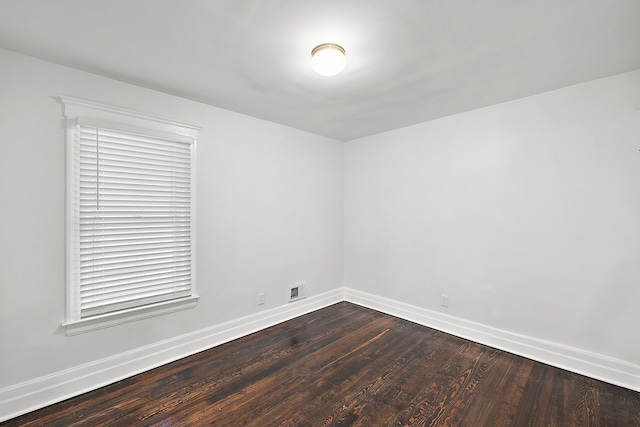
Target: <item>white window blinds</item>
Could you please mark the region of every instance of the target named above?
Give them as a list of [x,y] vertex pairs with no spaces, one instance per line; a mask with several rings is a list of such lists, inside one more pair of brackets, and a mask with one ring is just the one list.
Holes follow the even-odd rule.
[[192,294],[192,205],[191,201],[192,143],[183,140],[82,124],[76,126],[75,157],[78,161],[77,199],[79,207],[77,211],[78,259],[80,268],[76,272],[77,303],[81,318],[187,297]]

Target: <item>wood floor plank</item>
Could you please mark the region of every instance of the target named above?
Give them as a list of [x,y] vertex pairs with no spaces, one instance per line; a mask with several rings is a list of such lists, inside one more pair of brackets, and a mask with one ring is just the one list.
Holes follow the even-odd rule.
[[25,426],[253,426],[494,426],[640,426],[640,393],[574,374],[349,303],[339,303],[102,388],[0,424],[4,427]]

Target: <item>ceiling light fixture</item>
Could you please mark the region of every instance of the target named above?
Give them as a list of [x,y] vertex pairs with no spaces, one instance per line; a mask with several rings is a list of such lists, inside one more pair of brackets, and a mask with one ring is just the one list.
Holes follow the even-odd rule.
[[315,72],[323,76],[333,76],[339,73],[344,69],[346,64],[345,49],[337,44],[327,43],[316,46],[312,51],[312,67]]

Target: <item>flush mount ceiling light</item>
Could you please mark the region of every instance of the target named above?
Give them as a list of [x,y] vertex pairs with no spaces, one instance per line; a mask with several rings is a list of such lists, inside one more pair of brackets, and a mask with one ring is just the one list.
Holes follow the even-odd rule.
[[346,62],[345,52],[344,48],[336,44],[328,43],[317,45],[312,51],[312,67],[315,72],[323,76],[333,76],[339,73],[344,69]]

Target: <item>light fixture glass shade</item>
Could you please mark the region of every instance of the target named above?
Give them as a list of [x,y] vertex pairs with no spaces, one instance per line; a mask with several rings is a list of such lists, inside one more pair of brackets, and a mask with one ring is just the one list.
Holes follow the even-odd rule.
[[327,43],[316,46],[312,51],[312,67],[315,72],[323,76],[333,76],[341,72],[345,67],[346,63],[345,50],[341,46],[330,43]]

